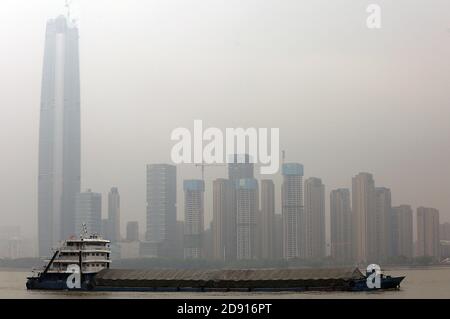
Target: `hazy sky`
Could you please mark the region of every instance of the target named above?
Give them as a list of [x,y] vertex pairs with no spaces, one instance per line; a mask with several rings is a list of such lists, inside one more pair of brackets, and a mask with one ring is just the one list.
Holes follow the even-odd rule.
[[[170,161],[170,131],[179,126],[192,128],[194,119],[202,119],[207,127],[280,127],[282,149],[287,150],[287,160],[302,162],[305,167],[305,176],[321,177],[328,191],[338,187],[351,187],[351,177],[361,171],[373,172],[377,186],[391,187],[394,204],[426,205],[438,208],[444,221],[450,221],[450,0],[398,0],[394,1],[328,0],[133,0],[74,0],[74,14],[78,19],[80,38],[82,133],[82,189],[90,188],[104,194],[103,206],[106,214],[106,196],[110,187],[118,185],[122,201],[122,221],[139,220],[143,232],[145,217],[145,164]],[[0,225],[21,225],[25,233],[35,235],[37,218],[37,168],[40,88],[46,20],[64,12],[64,0],[0,0]],[[365,9],[369,3],[379,3],[382,8],[382,29],[367,30]],[[200,170],[187,165],[179,168],[179,185],[183,178],[200,178]],[[222,168],[207,169],[208,178],[224,177],[227,171]],[[179,218],[183,213],[183,194],[180,187],[178,194]],[[207,183],[207,202],[211,203],[211,183]],[[281,177],[275,176],[278,194]]]

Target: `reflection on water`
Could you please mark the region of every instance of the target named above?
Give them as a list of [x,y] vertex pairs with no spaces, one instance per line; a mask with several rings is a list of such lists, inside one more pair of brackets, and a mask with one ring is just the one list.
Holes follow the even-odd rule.
[[198,298],[227,298],[231,299],[236,298],[240,299],[247,298],[301,298],[305,299],[312,298],[418,298],[443,298],[450,299],[450,267],[445,268],[410,269],[392,270],[386,272],[394,276],[407,275],[400,290],[371,292],[331,292],[271,293],[213,292],[198,293],[192,292],[182,292],[178,293],[170,292],[165,293],[161,292],[82,292],[59,292],[37,291],[27,291],[25,287],[26,276],[30,273],[18,271],[6,271],[0,270],[0,298],[177,298],[181,299]]

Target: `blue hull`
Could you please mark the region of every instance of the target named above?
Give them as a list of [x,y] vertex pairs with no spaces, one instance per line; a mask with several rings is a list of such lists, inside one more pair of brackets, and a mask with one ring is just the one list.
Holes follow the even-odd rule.
[[319,291],[369,291],[391,289],[398,289],[404,277],[391,278],[381,281],[381,288],[372,289],[368,288],[365,280],[356,281],[348,286],[342,287],[300,287],[278,288],[210,288],[206,287],[202,288],[182,287],[121,287],[99,286],[95,286],[92,276],[86,278],[82,281],[81,288],[77,289],[68,289],[66,282],[67,276],[55,280],[55,278],[51,279],[37,280],[39,279],[29,279],[27,283],[27,288],[33,290],[62,290],[85,291],[95,291],[112,292],[116,291],[125,292],[220,292],[225,292],[230,291],[239,292],[290,292]]
[[393,289],[398,289],[400,288],[400,284],[405,277],[403,276],[401,277],[385,277],[381,279],[381,286],[382,287],[373,289],[374,288],[368,288],[367,284],[366,279],[355,281],[353,287],[350,289],[353,291],[367,291]]
[[381,288],[368,288],[366,279],[355,280],[341,286],[319,287],[285,287],[281,288],[269,287],[260,288],[256,287],[234,287],[232,288],[224,287],[137,287],[107,286],[95,285],[95,274],[82,274],[81,287],[77,289],[70,289],[67,285],[67,280],[70,275],[69,273],[49,273],[36,277],[29,277],[26,285],[27,289],[34,290],[62,290],[85,291],[108,291],[151,292],[215,292],[220,291],[225,292],[229,291],[254,292],[285,292],[289,291],[293,292],[312,291],[369,291],[391,289],[399,289],[401,281],[406,277],[383,277],[381,280]]
[[81,282],[81,288],[70,289],[67,285],[67,280],[71,273],[48,273],[42,275],[39,277],[32,277],[28,278],[26,285],[27,289],[32,290],[64,290],[85,291],[92,290],[94,286],[93,284],[95,276],[95,274],[83,274]]

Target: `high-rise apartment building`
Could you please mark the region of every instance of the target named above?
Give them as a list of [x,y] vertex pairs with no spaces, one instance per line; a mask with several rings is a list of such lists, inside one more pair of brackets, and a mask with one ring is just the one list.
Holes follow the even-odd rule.
[[283,227],[283,255],[285,259],[298,258],[305,258],[305,252],[301,250],[301,243],[305,241],[305,235],[301,230],[301,225],[304,225],[303,189],[303,165],[296,163],[285,163],[282,167],[283,180],[282,189],[282,205]]
[[304,228],[306,241],[302,243],[306,259],[320,259],[325,257],[326,253],[326,249],[325,218],[325,187],[320,178],[310,177],[305,182],[305,193],[304,197],[305,205],[305,224],[300,226]]
[[276,213],[274,218],[275,222],[275,244],[274,242],[275,252],[274,259],[278,259],[278,260],[283,258],[283,219],[282,214]]
[[337,189],[330,192],[330,219],[331,241],[331,257],[338,263],[343,264],[350,263],[352,259],[352,223],[350,193],[349,189]]
[[417,210],[417,234],[418,238],[417,245],[417,256],[424,257],[431,257],[433,260],[438,261],[440,257],[440,251],[439,228],[439,212],[436,208],[419,207]]
[[237,241],[237,259],[253,259],[257,258],[259,251],[258,252],[259,245],[257,235],[256,222],[258,217],[259,205],[258,182],[254,179],[240,179],[236,185],[236,192],[237,214],[236,218],[237,224],[236,223]]
[[376,241],[376,227],[374,227],[376,220],[375,216],[376,210],[376,199],[374,179],[370,173],[360,173],[352,178],[352,227],[353,235],[352,244],[354,261],[358,263],[366,263],[373,255],[375,250],[373,245]]
[[227,179],[217,179],[213,181],[213,220],[212,225],[213,247],[213,258],[223,260],[232,260],[236,258],[236,250],[237,246],[236,239],[236,219],[235,196],[235,188],[233,183]]
[[159,246],[159,251],[168,257],[174,256],[174,250],[176,238],[176,218],[177,214],[176,207],[176,166],[167,164],[152,164],[147,166],[147,216],[146,241]]
[[120,231],[120,196],[117,187],[112,187],[108,195],[108,228],[107,235],[109,240],[113,243],[115,243],[121,240]]
[[250,179],[254,178],[254,165],[251,160],[250,156],[247,154],[234,154],[232,159],[228,165],[228,178],[232,181],[236,181],[242,179]]
[[200,180],[185,180],[183,184],[184,192],[184,253],[184,258],[199,258],[204,257],[204,252],[202,242],[202,238],[204,230],[204,192],[205,188],[204,181]]
[[369,243],[372,248],[370,261],[381,263],[387,258],[388,242],[387,243],[388,235],[388,218],[391,211],[392,206],[391,201],[391,193],[390,189],[383,187],[377,187],[375,190],[375,215],[373,220],[373,224],[369,224],[368,227],[374,228],[374,235],[373,242]]
[[267,179],[261,180],[261,210],[260,217],[257,222],[257,227],[259,234],[260,249],[261,255],[260,257],[264,259],[275,259],[275,190],[274,181]]
[[411,206],[407,205],[399,205],[401,206],[392,207],[390,214],[388,214],[388,221],[387,234],[386,238],[388,243],[387,246],[387,255],[390,257],[411,259],[413,256],[413,212]]

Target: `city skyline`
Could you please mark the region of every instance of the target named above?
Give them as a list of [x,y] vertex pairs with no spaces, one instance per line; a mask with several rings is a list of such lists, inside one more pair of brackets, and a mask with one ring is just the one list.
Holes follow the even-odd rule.
[[[229,179],[218,178],[213,182],[214,217],[209,227],[205,227],[204,210],[203,204],[205,188],[204,180],[183,180],[185,219],[176,221],[184,225],[184,243],[180,242],[184,248],[184,259],[199,258],[217,260],[228,262],[236,260],[252,260],[297,259],[323,262],[327,256],[331,256],[333,261],[338,264],[362,263],[411,262],[414,258],[425,257],[440,260],[440,240],[447,237],[439,229],[448,225],[439,223],[439,211],[433,208],[417,207],[417,217],[413,218],[413,213],[410,205],[392,206],[392,194],[389,188],[378,186],[372,174],[365,172],[354,175],[352,192],[344,188],[329,190],[330,200],[331,242],[326,244],[325,237],[326,230],[325,219],[325,186],[320,178],[312,177],[303,181],[303,166],[298,163],[284,163],[282,170],[285,179],[282,192],[283,214],[275,214],[274,200],[275,188],[272,179],[253,179],[253,166],[245,163],[228,165]],[[281,240],[283,253],[269,252]],[[413,219],[416,219],[418,239],[413,238]],[[277,218],[281,219],[283,226],[277,229],[276,222]],[[154,257],[161,257],[160,253],[155,251]],[[165,164],[153,164],[163,168]],[[331,247],[328,252],[326,246]]]
[[[374,108],[376,104],[340,108],[338,113],[332,111],[335,105],[351,102],[349,98],[338,100],[335,104],[327,100],[317,100],[317,95],[309,95],[306,101],[295,96],[288,106],[278,105],[273,98],[268,97],[268,104],[262,104],[269,110],[282,110],[286,114],[302,115],[302,122],[321,123],[328,124],[333,118],[338,120],[337,128],[346,123],[361,136],[361,141],[349,135],[335,135],[345,142],[332,147],[325,153],[325,146],[334,145],[327,140],[337,131],[329,130],[321,134],[317,135],[318,131],[313,129],[307,135],[299,122],[279,121],[283,140],[283,149],[287,150],[289,161],[297,161],[303,163],[307,169],[305,178],[312,176],[320,177],[328,189],[343,187],[351,187],[349,177],[360,171],[368,171],[373,173],[379,183],[393,190],[397,194],[393,198],[393,206],[408,203],[415,208],[424,205],[438,208],[443,221],[448,221],[449,204],[445,195],[448,189],[446,185],[448,170],[447,166],[439,164],[448,162],[446,152],[437,154],[434,150],[442,150],[449,143],[446,139],[449,135],[439,122],[448,108],[440,108],[442,100],[437,96],[428,104],[429,91],[420,90],[420,80],[412,83],[417,88],[414,100],[430,106],[423,109],[417,104],[412,103],[410,108],[404,108],[409,100],[404,97],[398,99],[388,98],[385,104],[374,96],[365,97],[364,100],[375,99],[378,108]],[[108,50],[111,59],[97,65],[106,49],[99,44],[89,45],[106,32],[93,20],[96,7],[84,6],[85,10],[79,23],[81,31],[81,46],[82,84],[85,88],[82,98],[83,129],[82,136],[82,172],[81,189],[91,188],[104,193],[113,185],[117,185],[123,192],[124,201],[122,209],[125,220],[138,220],[142,223],[145,217],[145,190],[141,189],[145,164],[153,162],[164,162],[169,155],[164,146],[168,129],[154,122],[166,123],[166,121],[153,121],[144,110],[126,103],[134,91],[127,86],[113,93],[122,103],[111,103],[111,98],[104,93],[115,91],[104,89],[114,87],[114,83],[99,80],[104,78],[100,72],[120,55],[121,51]],[[37,105],[42,67],[42,58],[45,21],[52,16],[58,16],[44,5],[31,18],[25,9],[22,19],[26,19],[34,30],[24,25],[19,25],[20,20],[14,21],[5,16],[4,21],[9,21],[21,38],[29,39],[35,46],[29,50],[30,60],[25,60],[21,54],[15,54],[16,58],[31,70],[29,79],[30,95],[15,94],[13,100],[8,92],[18,92],[15,88],[14,76],[2,81],[6,88],[7,101],[14,101],[14,109],[25,114],[30,114],[29,119],[24,119],[25,126],[33,131],[19,131],[17,126],[5,122],[18,123],[7,110],[2,118],[6,120],[1,127],[6,128],[4,136],[21,137],[26,142],[5,144],[5,163],[10,163],[15,156],[20,156],[23,170],[14,175],[23,187],[23,196],[35,198],[36,190],[34,181],[37,175],[36,164],[36,147],[37,117],[38,109]],[[10,172],[5,169],[2,173],[8,186],[2,189],[5,196],[5,210],[12,213],[2,218],[2,224],[22,225],[24,235],[36,236],[36,201],[19,201],[14,194],[20,193]],[[206,106],[196,107],[194,100],[186,98],[186,106],[190,113],[205,114],[205,122],[212,125],[222,126],[229,122],[233,125],[238,122],[253,124],[253,121],[270,123],[266,112],[260,109],[261,116],[256,119],[253,106],[250,113],[244,110],[239,100],[227,100],[229,116],[212,116]],[[375,120],[386,119],[382,126],[390,129],[379,133],[375,127],[368,124],[369,130],[359,129],[362,124],[354,119],[339,122],[340,115],[351,116],[367,111]],[[390,54],[376,60],[382,67],[386,67],[400,58],[394,54],[396,47],[390,43],[388,38],[383,38],[376,41],[376,45],[389,44],[382,47]],[[169,105],[173,102],[176,108],[181,105],[176,99],[166,100],[159,96],[157,101],[136,95],[137,104],[156,110],[153,105]],[[200,177],[199,169],[187,165],[179,168],[177,194],[180,194],[180,180]],[[441,54],[434,49],[434,62],[430,67],[447,84],[445,74],[440,72],[438,66],[445,72],[445,66],[439,65]],[[222,168],[212,168],[207,171],[207,192],[211,193],[211,180],[208,176],[221,177],[226,175]],[[155,61],[155,55],[145,54],[150,64],[139,55],[140,61],[145,69],[157,62],[164,62],[159,55]],[[431,23],[423,30],[424,34],[439,34],[439,15],[435,22]],[[212,195],[206,199],[205,207],[206,225],[212,218]],[[161,130],[156,138],[139,121],[136,114],[152,122],[145,124],[155,130]],[[176,122],[189,125],[193,117],[183,110]],[[115,146],[120,145],[122,152],[115,158],[116,147],[109,149],[107,140],[112,137],[118,138]],[[330,110],[330,118],[325,118],[311,113],[313,108],[318,105],[320,110]],[[256,53],[255,47],[248,47],[250,36],[236,38],[239,42],[246,45],[250,53]],[[412,127],[421,127],[432,122],[434,129],[425,134],[422,130],[414,131]],[[418,168],[417,174],[409,174],[409,170],[402,167],[405,162]],[[136,50],[141,49],[146,52],[146,46],[140,46],[131,39],[126,43]],[[19,65],[15,71],[18,78],[29,78]],[[133,25],[114,26],[111,22],[111,28],[123,28],[123,33],[129,32]],[[146,27],[140,35],[156,40]],[[396,95],[401,96],[412,91],[395,86],[399,91]],[[333,7],[323,14],[327,17],[332,10],[338,17],[340,10]],[[277,175],[274,179],[276,189],[280,190],[281,178]],[[104,121],[105,103],[112,106],[108,110],[108,121]],[[238,109],[242,112],[241,119],[237,120],[231,115]],[[379,136],[385,143],[379,145],[373,142],[373,136]],[[162,41],[153,41],[152,46],[156,48],[164,48]],[[403,115],[408,116],[407,131],[401,121]],[[365,62],[360,61],[360,66],[365,66],[368,72],[375,71]],[[197,38],[190,37],[190,45],[198,46]],[[170,81],[161,77],[161,85],[165,87],[166,82],[176,81],[171,77]],[[163,111],[155,111],[159,118],[167,119]],[[136,130],[130,129],[129,122],[137,121]],[[439,93],[441,87],[437,82],[432,92]],[[445,44],[441,44],[442,56],[447,56]],[[339,28],[337,35],[343,39],[346,33]],[[11,45],[12,51],[21,48],[13,41]],[[366,30],[362,30],[355,36],[366,37]],[[275,84],[268,76],[264,85]],[[18,1],[13,10],[20,10],[22,4]],[[178,38],[179,34],[177,30],[172,30],[170,34]],[[356,72],[351,72],[352,79],[362,74]],[[297,134],[306,137],[298,141],[294,138]],[[357,95],[355,104],[361,103],[361,95]],[[428,141],[434,141],[436,146],[430,149]],[[276,195],[276,207],[280,207],[279,195]],[[183,203],[179,203],[178,217],[180,217]],[[282,15],[292,20],[292,16],[283,11]],[[352,45],[348,50],[356,54],[356,50]],[[161,71],[170,71],[164,63]],[[274,30],[278,35],[281,29],[279,24],[274,24],[280,28]],[[106,129],[102,132],[97,132],[100,125]],[[134,65],[127,64],[129,69],[135,71]],[[121,169],[125,170],[124,174],[114,174]],[[380,161],[381,155],[388,156],[386,160]],[[328,60],[334,68],[336,60]],[[171,129],[179,125],[169,122]],[[181,95],[189,97],[186,91],[181,91]],[[312,129],[311,125],[305,124],[305,129]],[[403,145],[409,146],[410,150],[403,150]],[[148,16],[149,12],[144,10],[141,14]],[[410,32],[417,34],[418,30],[413,28]],[[326,44],[318,52],[325,52]],[[313,64],[320,68],[327,64]],[[252,30],[251,35],[258,34],[257,30]],[[121,126],[119,119],[124,121],[125,126]],[[427,149],[424,153],[418,152],[419,149]],[[287,45],[281,39],[278,44]],[[165,72],[149,72],[161,75]],[[99,90],[99,94],[93,92],[93,88]],[[341,28],[345,29],[349,25],[343,24]],[[308,76],[312,79],[314,74],[310,72]],[[115,15],[106,15],[105,20]],[[256,25],[260,25],[261,21],[255,20]],[[337,84],[330,79],[328,84]],[[329,154],[334,154],[332,163]],[[413,183],[419,178],[422,183]],[[366,147],[368,141],[373,148]],[[442,167],[441,171],[437,171],[436,167]],[[34,151],[28,154],[25,149]],[[422,14],[424,20],[429,16]],[[249,92],[257,94],[252,88]],[[131,11],[125,11],[125,17]],[[5,65],[5,71],[11,70]],[[148,143],[143,143],[142,139],[146,139]],[[256,62],[250,66],[260,65]],[[239,23],[238,30],[243,27]],[[120,129],[112,131],[112,127]],[[129,142],[136,139],[135,144]],[[219,75],[223,74],[216,68]],[[151,94],[158,96],[156,91]],[[320,27],[318,33],[319,37],[321,33]],[[14,150],[8,146],[14,145]],[[391,133],[392,139],[387,138]],[[190,18],[194,14],[189,12]],[[392,134],[393,127],[396,134]],[[319,136],[320,139],[310,137]],[[289,60],[294,63],[299,61]],[[435,185],[430,187],[424,185]]]
[[[450,0],[244,0],[1,0],[0,9],[0,139],[0,300],[56,299],[148,300],[157,313],[182,316],[234,316],[302,314],[298,301],[314,300],[313,313],[330,308],[330,299],[342,300],[342,311],[356,310],[363,299],[394,300],[430,300],[450,297]],[[386,313],[405,313],[405,306],[382,309]]]

